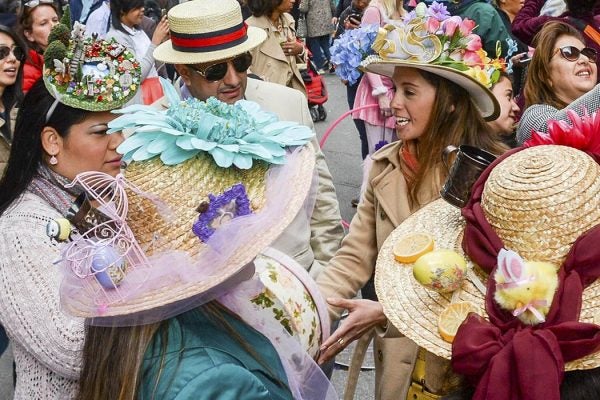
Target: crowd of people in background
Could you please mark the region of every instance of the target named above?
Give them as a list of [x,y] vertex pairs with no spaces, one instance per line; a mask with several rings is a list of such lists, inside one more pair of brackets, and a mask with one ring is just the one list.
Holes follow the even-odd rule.
[[[415,213],[423,216],[444,190],[449,171],[441,157],[449,146],[471,146],[506,161],[536,140],[558,140],[548,132],[594,114],[595,119],[579,130],[598,128],[596,113],[600,107],[600,0],[236,0],[4,0],[0,6],[0,353],[14,354],[14,377],[0,384],[14,387],[15,399],[96,399],[176,398],[338,399],[330,383],[332,360],[354,340],[374,335],[376,382],[374,399],[484,399],[481,387],[490,384],[474,372],[468,384],[453,375],[451,361],[405,335],[391,321],[375,287],[376,259],[389,236]],[[358,209],[345,233],[329,164],[315,137],[310,82],[328,74],[339,74],[361,145],[363,187],[351,204]],[[295,342],[307,330],[288,322],[282,335],[282,315],[266,320],[240,299],[269,284],[260,279],[261,264],[276,285],[295,284],[307,292],[297,314],[316,308],[323,320],[312,322],[310,340],[319,342],[314,353]],[[583,398],[567,391],[551,400],[600,397],[599,364],[588,363],[583,380],[568,382],[585,388]],[[67,251],[89,246],[92,273],[82,274]],[[105,238],[95,231],[110,216],[119,246],[97,248]],[[115,195],[124,192],[144,198],[123,217]],[[150,265],[151,273],[134,287],[121,282]],[[569,361],[592,357],[596,334]],[[579,134],[576,141],[598,162],[600,155]],[[163,184],[169,180],[190,188],[180,195]],[[76,215],[91,208],[97,212],[92,225]],[[370,45],[351,56],[364,42],[346,43],[354,32]],[[169,265],[190,267],[174,274],[165,273]],[[522,394],[526,379],[507,389]],[[139,252],[134,256],[123,249],[125,241]],[[111,190],[90,188],[101,179]],[[474,191],[467,209],[482,199]],[[562,384],[563,364],[553,379]],[[348,317],[338,326],[343,310],[348,310]],[[277,276],[284,269],[295,278]]]

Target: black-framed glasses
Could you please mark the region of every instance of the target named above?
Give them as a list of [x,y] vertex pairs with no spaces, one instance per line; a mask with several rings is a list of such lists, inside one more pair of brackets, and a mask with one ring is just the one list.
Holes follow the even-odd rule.
[[583,49],[579,49],[574,46],[564,46],[555,50],[554,54],[560,52],[561,56],[568,61],[575,62],[579,59],[580,55],[584,55],[592,62],[596,62],[597,58],[597,52],[594,48],[584,47]]
[[213,64],[201,69],[191,68],[207,80],[213,82],[222,80],[227,73],[228,63],[231,62],[235,70],[239,73],[246,72],[252,63],[252,56],[250,53],[246,52],[235,57]]
[[21,47],[17,46],[11,48],[11,47],[4,45],[0,45],[0,61],[5,59],[12,52],[14,56],[18,61],[22,62],[25,58],[25,53],[23,49]]
[[54,0],[29,0],[23,4],[25,7],[32,8],[36,7],[41,4],[54,4]]

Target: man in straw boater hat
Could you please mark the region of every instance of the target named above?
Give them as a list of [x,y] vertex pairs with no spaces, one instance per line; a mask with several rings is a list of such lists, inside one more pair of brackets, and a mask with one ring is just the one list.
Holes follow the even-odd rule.
[[131,134],[118,148],[128,166],[116,177],[94,172],[77,175],[72,185],[80,185],[99,205],[96,210],[79,206],[68,220],[78,229],[70,235],[58,235],[68,241],[61,250],[64,276],[61,286],[61,301],[66,312],[87,320],[80,398],[91,399],[183,398],[208,399],[272,398],[277,399],[335,400],[335,391],[313,358],[330,331],[325,302],[307,271],[287,255],[268,247],[304,209],[311,211],[315,162],[314,149],[306,144],[315,136],[312,130],[295,122],[279,121],[274,114],[261,110],[256,103],[241,100],[230,106],[214,98],[181,100],[173,85],[164,84],[169,109],[135,105],[116,112],[124,114],[109,124],[109,134],[127,129]]
[[[212,96],[230,105],[241,99],[254,101],[267,111],[274,112],[280,119],[299,122],[312,128],[312,121],[308,111],[306,98],[298,91],[284,86],[249,78],[247,74],[252,58],[249,51],[267,39],[265,32],[258,28],[247,26],[243,21],[239,3],[234,0],[217,1],[207,0],[194,0],[173,7],[169,12],[170,39],[154,49],[154,58],[174,65],[183,82],[182,97],[192,97],[205,101]],[[315,278],[338,249],[343,235],[339,206],[329,170],[315,137],[311,142],[315,149],[318,184],[314,208],[309,218],[299,216],[285,231],[273,246],[295,258]]]
[[[473,186],[470,200],[461,211],[439,199],[413,215],[394,231],[383,246],[377,260],[376,289],[388,320],[421,347],[419,359],[413,373],[412,393],[418,398],[436,398],[454,391],[453,399],[501,400],[508,399],[600,399],[600,316],[597,306],[600,293],[600,207],[600,176],[597,115],[582,120],[573,115],[572,125],[550,122],[549,134],[536,133],[526,147],[514,150],[499,158],[486,169]],[[432,237],[434,250],[427,252],[413,263],[403,264],[394,260],[393,247],[415,233]],[[431,256],[451,251],[463,261],[430,263]],[[418,393],[433,393],[432,397],[423,397]]]

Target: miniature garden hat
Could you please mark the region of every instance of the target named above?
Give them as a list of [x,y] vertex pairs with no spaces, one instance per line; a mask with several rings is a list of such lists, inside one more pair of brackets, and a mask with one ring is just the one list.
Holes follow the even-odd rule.
[[499,104],[489,89],[500,78],[500,72],[503,68],[503,61],[498,59],[491,60],[482,48],[481,38],[472,32],[476,23],[471,20],[449,15],[444,5],[434,2],[430,7],[421,2],[403,21],[394,21],[383,28],[373,25],[354,30],[349,30],[339,39],[335,41],[331,50],[333,63],[337,66],[336,73],[351,83],[359,77],[358,67],[367,71],[390,77],[393,75],[395,67],[407,67],[416,68],[445,78],[464,88],[472,97],[473,102],[486,120],[495,120],[499,114]]
[[174,87],[163,80],[163,88],[171,106],[166,111],[136,104],[120,111],[123,115],[109,124],[111,132],[127,129],[133,132],[117,149],[129,163],[123,174],[115,178],[96,172],[79,174],[74,182],[85,188],[88,194],[101,204],[93,218],[97,225],[87,230],[81,229],[63,249],[64,278],[61,287],[62,304],[67,312],[75,316],[95,319],[90,323],[102,324],[102,320],[112,316],[111,323],[129,320],[126,316],[147,311],[140,319],[145,322],[165,319],[215,298],[215,288],[243,273],[249,263],[266,247],[277,238],[311,198],[308,194],[314,178],[314,153],[311,146],[304,146],[314,134],[309,128],[293,122],[278,121],[274,115],[263,111],[254,103],[242,101],[230,106],[213,98],[204,103],[194,98],[180,102]]
[[170,9],[168,17],[170,32],[170,39],[158,46],[154,51],[154,58],[160,61],[173,64],[191,64],[204,63],[226,59],[251,50],[263,42],[266,38],[266,34],[262,29],[248,26],[243,20],[240,6],[238,2],[234,0],[215,1],[211,0],[193,0],[178,5]]
[[107,111],[120,108],[132,98],[139,88],[141,76],[141,66],[134,56],[127,48],[113,39],[110,41],[98,40],[96,36],[84,38],[85,26],[76,22],[71,33],[67,25],[59,24],[53,27],[49,37],[49,44],[44,54],[44,64],[43,80],[48,91],[55,97],[56,101],[47,114],[47,121],[55,108],[58,101],[68,106],[89,111]]
[[[382,247],[377,262],[375,282],[378,297],[390,322],[417,344],[434,354],[451,360],[454,372],[464,376],[477,387],[474,399],[538,398],[559,399],[563,371],[600,367],[600,316],[596,307],[600,299],[600,251],[595,243],[600,239],[600,168],[597,157],[571,147],[559,146],[547,135],[533,144],[554,144],[514,150],[497,159],[475,183],[469,203],[461,211],[440,199],[419,210],[393,231]],[[421,259],[407,264],[396,262],[393,252],[394,245],[414,232],[432,235],[435,249],[450,249],[469,259],[466,270],[460,267],[434,267],[428,277],[413,273],[414,264],[422,264]],[[439,327],[440,316],[452,308],[449,304],[466,304],[471,313],[460,326],[451,343],[443,339]]]

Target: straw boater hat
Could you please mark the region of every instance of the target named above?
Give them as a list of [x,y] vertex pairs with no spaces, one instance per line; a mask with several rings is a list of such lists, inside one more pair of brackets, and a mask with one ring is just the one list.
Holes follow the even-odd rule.
[[214,289],[243,272],[256,256],[280,235],[302,208],[314,177],[314,153],[311,146],[304,146],[314,134],[310,129],[293,122],[278,121],[274,115],[263,111],[254,103],[242,101],[230,106],[213,98],[204,103],[194,98],[180,102],[173,86],[165,85],[164,89],[171,106],[166,110],[157,110],[148,106],[132,106],[121,111],[124,115],[108,124],[112,132],[127,128],[134,133],[117,148],[130,163],[122,174],[115,178],[97,173],[83,173],[74,180],[100,202],[98,226],[82,233],[64,247],[65,278],[61,287],[61,297],[65,310],[75,316],[100,320],[142,313],[142,322],[165,319],[216,297]]
[[[554,358],[538,348],[552,348],[555,354],[561,351],[550,342],[542,346],[533,338],[536,331],[541,337],[558,326],[581,323],[600,324],[597,305],[600,300],[600,272],[589,267],[600,262],[600,254],[589,244],[598,240],[600,217],[600,167],[594,159],[582,151],[569,147],[552,145],[534,147],[509,153],[492,164],[474,185],[471,200],[462,211],[439,199],[426,206],[405,220],[386,240],[380,251],[376,267],[375,285],[379,299],[390,322],[413,341],[433,354],[452,360],[455,372],[466,375],[471,382],[504,382],[501,386],[518,398],[512,388],[524,384],[511,382],[513,375],[502,368],[513,368],[522,375],[523,358],[539,364],[533,369],[547,378],[540,379],[551,391],[555,389],[551,376],[561,376],[562,369],[554,375],[540,369],[555,365],[567,371],[600,367],[599,342],[587,342],[573,333],[581,342],[579,352],[565,350]],[[549,262],[558,270],[559,286],[548,305],[545,321],[532,326],[524,324],[515,316],[524,310],[502,309],[495,296],[499,290],[491,277],[498,278],[497,256],[501,248],[515,251],[526,262]],[[452,293],[440,293],[420,284],[413,275],[413,264],[403,264],[396,261],[393,254],[393,246],[406,235],[415,232],[427,233],[433,237],[436,249],[453,249],[470,261],[467,276],[459,290]],[[470,302],[484,321],[471,314],[459,329],[452,345],[442,338],[438,330],[438,317],[449,305],[462,301]],[[527,354],[520,354],[512,341],[522,340],[529,332]],[[481,374],[505,372],[487,381],[477,374],[469,376],[471,366]],[[580,329],[600,330],[598,326],[580,324]],[[573,340],[556,333],[557,342]],[[583,293],[577,291],[580,286],[578,276],[583,277]],[[526,389],[537,394],[536,382]],[[478,388],[480,398],[485,398],[485,388]],[[515,281],[513,288],[527,281],[524,276],[522,281]],[[477,352],[484,348],[492,352],[484,355]],[[581,299],[580,314],[576,304],[579,295]],[[493,342],[492,337],[504,342]]]
[[[139,88],[141,77],[141,68],[139,63],[128,49],[114,39],[109,41],[99,40],[95,36],[84,38],[85,26],[76,22],[71,32],[68,26],[61,24],[54,25],[49,37],[50,42],[44,54],[44,64],[43,80],[48,91],[59,101],[67,106],[90,111],[107,111],[122,107],[126,103],[133,98]],[[54,110],[54,105],[49,114]]]
[[248,26],[243,20],[240,5],[236,0],[224,0],[220,1],[208,0],[192,0],[171,8],[168,14],[170,33],[170,39],[158,46],[153,52],[155,60],[173,64],[191,64],[206,63],[230,58],[251,50],[261,44],[266,38],[266,34],[262,29]]
[[[362,69],[392,78],[395,67],[405,67],[416,68],[440,76],[453,82],[466,90],[485,120],[495,120],[499,114],[499,104],[489,89],[499,78],[504,62],[498,59],[492,60],[481,47],[481,38],[472,31],[476,25],[474,21],[454,16],[450,17],[443,5],[435,3],[428,8],[424,3],[419,3],[416,9],[402,22],[397,21],[379,29],[374,38],[371,48],[371,54],[361,62]],[[372,32],[373,27],[360,28]],[[356,44],[350,44],[348,48],[356,48]],[[359,34],[355,32],[348,32],[350,36]]]

